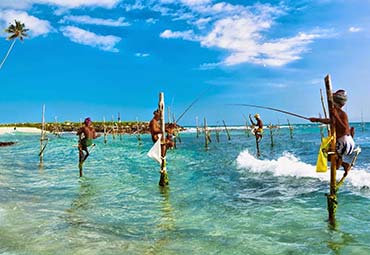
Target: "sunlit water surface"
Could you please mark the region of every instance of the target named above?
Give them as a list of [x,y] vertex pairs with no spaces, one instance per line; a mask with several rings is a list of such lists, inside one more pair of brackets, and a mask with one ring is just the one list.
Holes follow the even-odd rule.
[[[315,173],[315,163],[320,141],[319,127],[312,125],[296,125],[291,139],[288,127],[275,130],[273,135],[274,143],[272,148],[268,129],[260,145],[262,154],[261,158],[256,158],[255,139],[241,130],[231,131],[231,140],[227,139],[226,133],[222,130],[219,143],[213,131],[209,150],[205,150],[203,134],[198,139],[195,132],[182,133],[177,149],[169,151],[167,157],[170,186],[164,189],[159,187],[159,165],[146,155],[152,144],[149,135],[143,135],[140,146],[136,136],[109,137],[108,143],[104,145],[102,136],[95,141],[96,145],[84,165],[84,177],[78,178],[78,164],[77,139],[74,134],[63,134],[61,139],[49,134],[49,142],[45,150],[43,167],[39,165],[39,134],[13,133],[0,135],[0,141],[17,141],[17,145],[0,148],[0,254],[205,254],[370,254],[370,129],[363,131],[357,125],[356,142],[363,148],[358,161],[338,193],[337,228],[332,230],[327,224],[326,194],[329,188],[329,173]],[[338,179],[344,172],[338,171]]]

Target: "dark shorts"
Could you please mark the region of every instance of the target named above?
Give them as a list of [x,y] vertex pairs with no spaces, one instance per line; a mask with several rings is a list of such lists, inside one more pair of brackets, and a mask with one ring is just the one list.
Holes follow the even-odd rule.
[[89,138],[83,138],[80,143],[82,147],[82,149],[86,150],[87,148],[93,144],[93,139]]

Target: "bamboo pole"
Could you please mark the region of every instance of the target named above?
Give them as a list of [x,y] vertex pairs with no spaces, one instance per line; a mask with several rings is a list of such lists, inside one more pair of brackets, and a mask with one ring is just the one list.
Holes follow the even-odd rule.
[[209,139],[209,134],[207,124],[206,118],[204,116],[204,126],[205,142],[205,149],[208,150],[208,145],[210,140]]
[[104,137],[104,142],[106,145],[107,141],[107,129],[105,117],[103,117],[103,123]]
[[326,93],[329,112],[330,126],[330,134],[333,138],[330,144],[330,150],[329,152],[331,165],[330,170],[330,193],[327,197],[328,210],[329,218],[329,222],[332,227],[335,227],[335,215],[338,202],[337,203],[336,188],[336,171],[337,167],[336,165],[337,161],[336,146],[336,134],[335,125],[334,110],[334,106],[332,92],[332,88],[330,76],[328,74],[325,78]]
[[217,122],[217,127],[215,128],[215,132],[216,140],[219,144],[220,141],[220,128]]
[[181,144],[182,142],[179,129],[178,128],[175,116],[175,114],[172,115],[172,119],[173,121],[171,122],[175,124],[174,135],[174,147],[176,150],[177,146],[177,141]]
[[161,154],[162,158],[160,174],[160,179],[159,184],[160,186],[164,186],[169,185],[169,181],[166,166],[166,147],[165,128],[165,116],[164,111],[165,107],[164,100],[164,94],[162,91],[159,95],[159,99],[158,108],[160,112],[161,115],[160,120],[160,125],[162,133],[161,142]]
[[[320,97],[323,110],[324,116],[325,118],[329,118],[328,117],[325,105],[323,96],[322,89],[320,89]],[[329,133],[330,125],[326,125],[328,131],[328,135]]]
[[111,123],[112,137],[114,141],[115,139],[115,132],[116,134],[114,119],[114,115],[112,115]]
[[118,115],[117,120],[118,120],[117,125],[117,130],[119,137],[120,141],[122,141],[122,136],[121,123],[121,119],[120,112],[118,112]]
[[142,145],[142,141],[140,133],[140,128],[138,118],[136,118],[136,129],[137,135],[138,145],[140,146]]
[[260,153],[259,142],[257,136],[255,136],[256,140],[256,145],[257,153],[257,157],[260,157],[261,154]]
[[274,147],[273,132],[273,126],[270,122],[270,125],[268,127],[270,131],[270,137],[271,143],[271,147]]
[[[323,124],[320,124],[319,126],[321,138],[324,138],[325,135],[324,134]],[[321,113],[318,114],[318,115],[320,119],[322,118]]]
[[227,134],[228,139],[230,142],[231,138],[231,137],[228,129],[224,120],[223,121],[224,127]]
[[248,120],[244,114],[243,115],[243,116],[245,120],[245,125],[246,127],[245,132],[248,138],[249,136],[250,138],[249,125]]
[[42,108],[42,121],[41,128],[40,145],[40,150],[39,155],[40,161],[40,165],[43,164],[43,154],[47,144],[44,144],[44,141],[48,140],[45,137],[45,103]]
[[290,123],[289,119],[287,119],[288,124],[290,133],[290,138],[293,139],[293,129],[294,129],[292,125]]

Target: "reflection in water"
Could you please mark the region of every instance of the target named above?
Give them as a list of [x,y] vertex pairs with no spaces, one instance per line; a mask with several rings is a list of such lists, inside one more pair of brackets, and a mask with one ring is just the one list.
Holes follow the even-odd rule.
[[342,250],[347,247],[351,246],[355,246],[357,242],[356,241],[351,234],[350,234],[334,229],[330,228],[330,238],[327,242],[327,247],[333,251],[333,253],[337,255],[342,254],[341,251]]
[[71,208],[67,209],[66,212],[68,213],[66,219],[67,222],[72,225],[81,225],[88,222],[82,217],[81,212],[88,210],[91,206],[90,202],[92,197],[96,194],[94,187],[89,179],[85,177],[80,177],[79,182],[80,186],[78,196],[73,200],[71,204]]
[[173,216],[173,211],[169,198],[170,193],[169,192],[169,187],[164,187],[160,186],[160,192],[163,198],[161,202],[161,206],[162,216],[161,222],[159,226],[161,230],[172,231],[175,229],[175,220]]
[[160,222],[158,225],[158,233],[160,236],[145,254],[155,254],[162,253],[165,247],[169,245],[174,238],[172,235],[176,228],[175,225],[175,219],[173,215],[173,210],[169,198],[170,192],[169,187],[165,187],[159,186],[160,192],[163,199],[160,203],[161,215]]
[[43,162],[40,162],[39,165],[39,173],[42,174],[44,173],[44,166]]

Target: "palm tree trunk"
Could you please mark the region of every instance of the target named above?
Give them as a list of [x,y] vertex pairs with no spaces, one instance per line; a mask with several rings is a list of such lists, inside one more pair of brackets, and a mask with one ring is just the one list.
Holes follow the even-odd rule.
[[17,40],[13,40],[13,41],[10,46],[3,60],[0,65],[0,71],[2,67],[8,57],[10,53],[13,48],[14,45],[16,41]]

